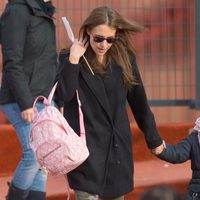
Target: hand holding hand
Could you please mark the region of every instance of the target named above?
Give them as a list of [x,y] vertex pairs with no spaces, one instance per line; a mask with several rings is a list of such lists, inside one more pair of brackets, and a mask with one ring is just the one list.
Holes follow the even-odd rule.
[[164,140],[163,143],[159,146],[151,150],[153,154],[158,155],[161,153],[162,153],[162,152],[166,147]]

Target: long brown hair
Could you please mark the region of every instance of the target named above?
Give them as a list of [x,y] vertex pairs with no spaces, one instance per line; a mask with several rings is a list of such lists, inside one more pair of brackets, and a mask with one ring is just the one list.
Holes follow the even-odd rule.
[[[121,67],[124,81],[126,88],[130,88],[131,85],[135,82],[130,59],[130,55],[135,54],[135,49],[131,40],[131,35],[140,32],[144,31],[144,27],[135,22],[131,22],[123,17],[116,11],[111,8],[107,7],[98,7],[94,9],[84,21],[80,29],[79,33],[79,37],[81,36],[89,41],[89,36],[87,32],[91,30],[95,27],[99,25],[103,25],[104,24],[116,29],[117,38],[116,42],[113,44],[106,54],[106,64],[109,64],[114,61],[116,63]],[[89,45],[84,55],[87,59],[91,67],[95,74],[98,74],[102,76],[105,72],[105,68],[100,64],[96,58],[95,52],[92,49],[90,45]],[[81,58],[81,62],[85,68],[88,69],[86,62]]]

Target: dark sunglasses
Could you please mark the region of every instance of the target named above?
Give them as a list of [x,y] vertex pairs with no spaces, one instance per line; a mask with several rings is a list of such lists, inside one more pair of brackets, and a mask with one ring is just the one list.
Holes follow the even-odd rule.
[[109,37],[105,38],[105,37],[97,35],[92,35],[94,40],[94,42],[100,43],[104,41],[105,40],[108,42],[106,43],[112,44],[116,42],[117,38],[115,37],[111,37],[113,36]]

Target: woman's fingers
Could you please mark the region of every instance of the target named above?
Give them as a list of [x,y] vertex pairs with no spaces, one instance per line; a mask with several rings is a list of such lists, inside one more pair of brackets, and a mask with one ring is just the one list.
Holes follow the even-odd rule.
[[80,46],[85,48],[86,49],[88,47],[89,43],[87,38],[85,36],[84,40],[82,37],[78,39],[78,42]]
[[83,40],[84,45],[88,44],[88,38],[85,37]]

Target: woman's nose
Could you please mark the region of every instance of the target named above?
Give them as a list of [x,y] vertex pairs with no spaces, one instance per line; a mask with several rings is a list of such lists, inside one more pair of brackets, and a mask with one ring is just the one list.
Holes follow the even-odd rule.
[[108,44],[106,40],[104,40],[99,44],[102,46],[107,46]]

